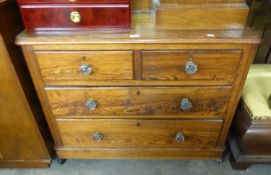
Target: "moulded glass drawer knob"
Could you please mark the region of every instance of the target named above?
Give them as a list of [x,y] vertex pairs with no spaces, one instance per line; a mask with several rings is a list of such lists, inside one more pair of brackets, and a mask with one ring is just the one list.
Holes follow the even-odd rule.
[[192,107],[192,103],[189,99],[185,98],[186,99],[182,99],[180,106],[181,109],[185,111],[187,111],[191,109]]
[[85,105],[88,110],[95,110],[97,107],[97,102],[94,100],[90,99],[86,101]]
[[185,72],[188,74],[194,74],[198,71],[198,67],[197,64],[193,63],[195,62],[189,61],[186,63],[185,70]]
[[103,134],[102,133],[97,131],[98,132],[94,132],[92,136],[92,139],[95,141],[101,141],[103,138]]
[[183,133],[179,132],[178,132],[175,137],[175,140],[180,143],[184,142],[185,141],[185,137]]
[[80,70],[81,74],[85,75],[89,75],[92,74],[92,67],[90,65],[86,64],[82,64],[81,66],[80,64]]

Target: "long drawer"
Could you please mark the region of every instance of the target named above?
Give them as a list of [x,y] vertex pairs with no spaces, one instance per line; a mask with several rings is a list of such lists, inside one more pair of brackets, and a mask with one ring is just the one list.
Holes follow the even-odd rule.
[[98,119],[92,120],[58,120],[57,123],[64,148],[131,148],[204,148],[212,147],[216,146],[217,141],[222,122],[222,120],[122,120],[114,119],[108,120]]
[[165,115],[166,118],[170,115],[182,115],[215,116],[222,116],[226,111],[231,91],[231,87],[175,87],[153,88],[149,87],[143,88],[117,87],[113,88],[47,88],[46,92],[53,114],[57,116],[99,116],[108,115],[112,116],[116,115]]
[[42,76],[46,84],[48,84],[52,81],[84,81],[91,80],[89,81],[102,80],[106,81],[109,80],[133,80],[133,56],[132,51],[70,51],[52,51],[48,52],[44,51],[36,51],[35,54]]
[[199,51],[179,51],[165,50],[163,51],[144,51],[142,54],[143,61],[142,62],[142,76],[143,80],[160,80],[164,81],[193,80],[221,80],[223,79],[234,80],[239,64],[241,60],[241,51]]

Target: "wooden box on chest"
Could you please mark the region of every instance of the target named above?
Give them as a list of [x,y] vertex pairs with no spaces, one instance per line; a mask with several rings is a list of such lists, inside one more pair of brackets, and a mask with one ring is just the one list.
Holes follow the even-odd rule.
[[155,2],[156,14],[156,21],[158,29],[169,30],[214,30],[237,29],[244,29],[246,22],[249,10],[249,8],[245,2],[245,0],[162,0]]
[[131,21],[130,16],[131,7],[130,0],[78,0],[74,1],[66,0],[18,0],[21,11],[22,16],[26,29],[30,31],[35,30],[76,30],[99,29],[106,29],[110,28],[121,29],[129,29]]
[[[23,33],[17,37],[17,43],[23,47],[26,60],[43,106],[44,111],[54,137],[55,147],[60,158],[78,158],[151,159],[220,159],[224,150],[224,145],[233,116],[248,69],[254,55],[255,49],[260,40],[254,32],[249,30],[226,30],[212,32],[212,38],[208,37],[209,31],[160,31],[155,29],[155,22],[150,15],[139,14],[134,16],[133,30],[129,32],[115,32],[63,33],[47,34]],[[148,26],[142,25],[147,22]]]
[[153,1],[154,0],[131,0],[132,10],[135,12],[142,11],[140,12],[144,11],[148,11],[152,9]]

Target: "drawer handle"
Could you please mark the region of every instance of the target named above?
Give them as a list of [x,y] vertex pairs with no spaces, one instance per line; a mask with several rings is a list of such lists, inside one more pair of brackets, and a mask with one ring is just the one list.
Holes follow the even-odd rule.
[[186,63],[185,68],[186,73],[190,75],[194,74],[198,71],[198,67],[197,64],[195,64],[192,60],[192,56],[188,59],[190,60]]
[[94,132],[92,136],[92,139],[95,141],[101,141],[103,138],[103,134],[100,132]]
[[187,111],[191,109],[192,107],[192,103],[189,99],[185,98],[186,99],[182,99],[180,106],[182,110]]
[[79,23],[81,20],[81,16],[79,12],[75,11],[73,11],[72,13],[71,11],[70,18],[73,23]]
[[80,64],[80,72],[84,75],[90,75],[92,72],[92,67],[90,65],[86,64],[82,64],[81,66]]
[[88,110],[95,110],[97,107],[97,102],[94,100],[90,99],[86,101],[85,106],[86,106]]
[[185,137],[183,133],[179,132],[178,132],[175,137],[175,140],[180,143],[184,142],[185,141]]

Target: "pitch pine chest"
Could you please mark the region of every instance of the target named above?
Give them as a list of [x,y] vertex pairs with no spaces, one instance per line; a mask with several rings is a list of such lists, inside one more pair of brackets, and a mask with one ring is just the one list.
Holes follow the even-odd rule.
[[45,113],[47,121],[53,135],[57,154],[61,158],[93,158],[134,159],[220,159],[224,150],[225,142],[248,70],[249,66],[253,59],[256,47],[260,41],[257,35],[251,30],[189,31],[162,31],[156,30],[149,15],[134,15],[133,28],[130,32],[105,32],[41,33],[31,33],[24,32],[17,37],[17,44],[22,46],[29,69]]

